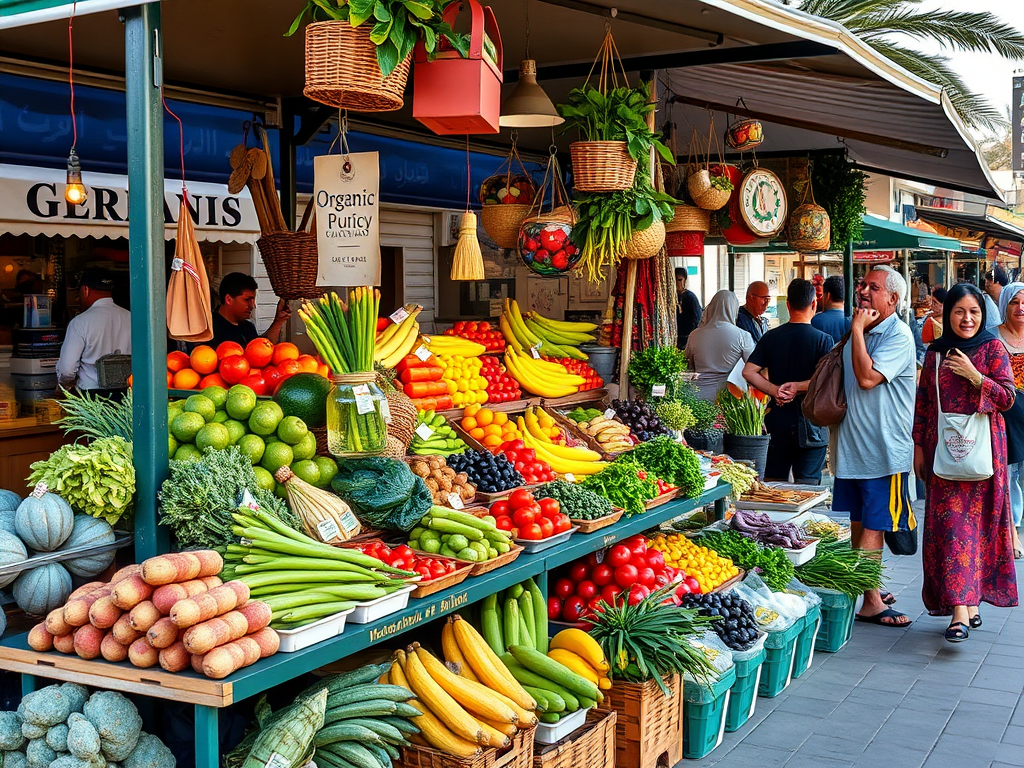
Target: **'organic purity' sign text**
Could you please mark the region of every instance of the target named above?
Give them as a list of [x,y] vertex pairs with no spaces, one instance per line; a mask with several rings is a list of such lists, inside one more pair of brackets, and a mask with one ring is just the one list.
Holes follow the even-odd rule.
[[314,197],[318,253],[318,285],[339,286],[380,285],[379,210],[379,169],[378,152],[320,155],[314,159]]

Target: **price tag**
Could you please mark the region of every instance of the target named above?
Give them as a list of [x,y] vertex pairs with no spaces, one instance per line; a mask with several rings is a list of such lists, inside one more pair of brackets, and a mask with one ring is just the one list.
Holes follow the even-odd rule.
[[415,434],[424,441],[426,441],[430,439],[434,433],[434,431],[430,426],[425,423],[421,423],[415,430]]
[[325,543],[340,537],[341,533],[340,527],[334,519],[326,519],[317,524],[316,529],[321,540]]
[[604,417],[610,420],[615,418],[616,414],[614,409],[610,408],[604,412]]
[[426,361],[430,358],[431,354],[430,350],[425,346],[422,345],[415,350],[414,355],[422,361]]
[[40,499],[49,491],[47,484],[44,482],[39,482],[32,491],[30,495],[36,499]]
[[451,507],[457,510],[460,510],[464,508],[464,504],[461,497],[458,493],[453,492],[448,494],[447,499]]
[[539,344],[530,347],[531,354],[534,359],[540,359],[541,357],[539,350]]
[[243,489],[240,507],[256,511],[260,509],[259,503],[251,493],[248,488]]
[[361,384],[353,387],[353,393],[355,398],[357,413],[360,415],[371,413],[374,409],[374,405],[368,384]]
[[396,324],[399,324],[405,320],[409,315],[409,314],[404,307],[400,307],[388,317]]
[[390,424],[392,420],[392,417],[388,400],[384,399],[380,401],[379,409],[382,416],[386,424]]
[[278,753],[273,752],[265,764],[265,768],[290,768],[291,762]]
[[567,482],[575,482],[575,478],[573,474],[574,473],[565,473],[564,478]]
[[346,509],[340,519],[340,525],[344,532],[346,538],[350,537],[359,531],[362,526],[354,514],[350,509]]
[[657,384],[652,386],[652,397],[665,397],[666,393],[666,384]]

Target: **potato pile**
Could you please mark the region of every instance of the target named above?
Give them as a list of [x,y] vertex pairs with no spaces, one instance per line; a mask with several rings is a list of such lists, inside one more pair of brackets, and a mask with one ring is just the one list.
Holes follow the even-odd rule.
[[448,466],[444,457],[440,456],[428,456],[407,459],[413,473],[422,478],[432,495],[433,503],[440,506],[453,506],[449,498],[450,494],[455,493],[465,503],[473,499],[476,493],[476,486],[468,480],[468,475],[464,472],[456,473],[454,469]]

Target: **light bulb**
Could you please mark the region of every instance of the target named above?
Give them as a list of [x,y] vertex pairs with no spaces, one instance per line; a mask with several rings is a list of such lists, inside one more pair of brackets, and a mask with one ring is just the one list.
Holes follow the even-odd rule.
[[86,188],[82,181],[80,164],[79,159],[73,147],[68,156],[65,195],[65,199],[68,204],[73,205],[82,205],[88,200],[88,193]]

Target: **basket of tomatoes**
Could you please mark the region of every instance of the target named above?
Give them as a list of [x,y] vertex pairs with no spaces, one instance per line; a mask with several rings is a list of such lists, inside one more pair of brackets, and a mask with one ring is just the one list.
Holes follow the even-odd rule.
[[379,539],[352,545],[364,554],[377,558],[391,567],[416,572],[421,578],[410,596],[418,598],[427,596],[460,583],[468,577],[473,567],[473,563],[463,563],[449,558],[425,555],[416,551],[404,544],[391,547]]
[[536,498],[532,492],[526,489],[517,489],[505,500],[498,501],[491,505],[489,512],[495,519],[495,524],[499,529],[510,532],[516,543],[522,546],[526,552],[537,552],[545,550],[564,542],[578,529],[561,510],[560,502],[552,498]]

